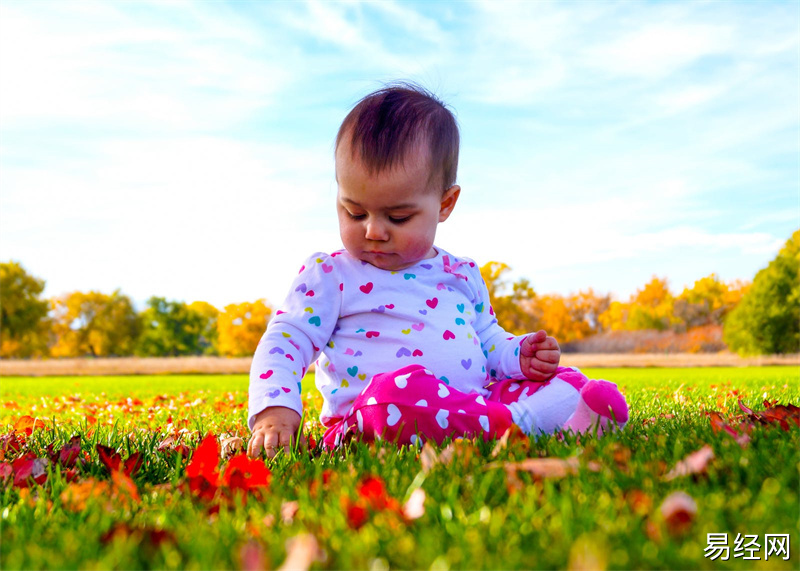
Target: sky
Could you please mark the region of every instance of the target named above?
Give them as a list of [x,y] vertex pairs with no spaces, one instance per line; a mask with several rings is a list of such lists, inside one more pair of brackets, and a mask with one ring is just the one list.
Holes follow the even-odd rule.
[[567,294],[590,288],[624,301],[654,276],[666,278],[674,294],[713,272],[723,281],[751,280],[800,226],[800,2],[411,2],[83,1],[1,1],[0,6],[0,262],[15,261],[46,282],[46,298],[77,291],[123,291],[141,308],[151,295],[223,306],[262,298],[279,306],[303,260],[313,252],[341,249],[336,217],[333,142],[341,120],[361,97],[391,81],[410,79],[433,91],[455,111],[461,130],[460,200],[451,218],[439,226],[436,244],[456,255],[509,264],[509,280],[528,278],[537,293]]

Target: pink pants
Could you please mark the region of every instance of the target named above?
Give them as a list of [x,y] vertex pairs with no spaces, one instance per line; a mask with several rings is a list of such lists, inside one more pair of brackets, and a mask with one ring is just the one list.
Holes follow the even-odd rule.
[[[513,423],[511,413],[506,405],[532,394],[550,383],[524,380],[506,380],[490,385],[490,395],[485,397],[477,393],[464,393],[450,387],[420,365],[410,365],[393,372],[376,375],[355,400],[347,415],[327,430],[322,441],[327,448],[336,447],[348,437],[355,436],[368,442],[378,437],[401,444],[416,444],[418,439],[431,440],[440,443],[448,437],[468,437],[480,435],[486,440],[500,437]],[[588,380],[582,373],[571,368],[559,367],[555,376],[571,384],[578,392]]]

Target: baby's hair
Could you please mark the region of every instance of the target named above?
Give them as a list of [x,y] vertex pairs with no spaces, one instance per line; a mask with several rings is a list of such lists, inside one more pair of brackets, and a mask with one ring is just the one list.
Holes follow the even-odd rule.
[[335,145],[337,149],[343,137],[350,133],[350,148],[354,158],[358,157],[371,174],[376,174],[400,164],[415,145],[424,143],[428,145],[432,182],[438,176],[443,184],[442,192],[456,183],[459,148],[459,129],[454,115],[434,94],[415,84],[403,82],[390,84],[360,100],[345,118],[338,132]]

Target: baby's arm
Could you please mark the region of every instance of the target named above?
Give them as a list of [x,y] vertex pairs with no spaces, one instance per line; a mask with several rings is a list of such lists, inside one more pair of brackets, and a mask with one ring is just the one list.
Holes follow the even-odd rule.
[[281,449],[287,450],[298,436],[301,444],[305,441],[300,434],[301,415],[303,410],[301,395],[301,381],[309,365],[319,354],[321,348],[328,342],[338,319],[340,304],[339,275],[332,260],[326,254],[315,254],[304,264],[280,310],[270,323],[256,350],[251,367],[250,378],[248,423],[252,433],[248,446],[248,454],[252,457],[258,456],[263,446],[268,457],[272,457]]

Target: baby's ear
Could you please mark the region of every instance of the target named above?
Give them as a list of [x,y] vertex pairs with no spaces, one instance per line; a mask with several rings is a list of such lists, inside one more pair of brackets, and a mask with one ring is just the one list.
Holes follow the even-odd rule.
[[453,210],[460,195],[460,186],[456,185],[453,185],[444,192],[440,205],[439,222],[444,222],[449,217]]

